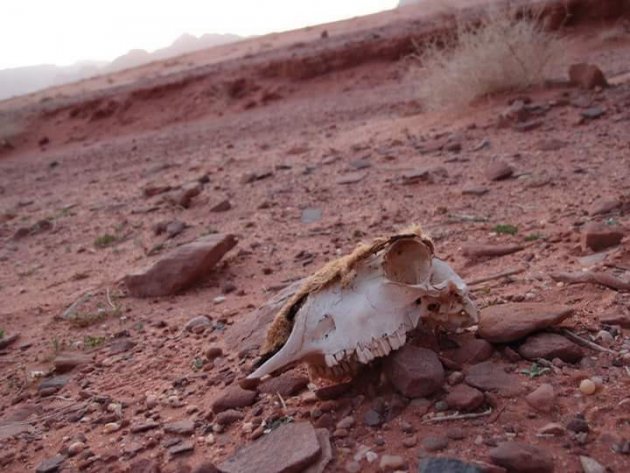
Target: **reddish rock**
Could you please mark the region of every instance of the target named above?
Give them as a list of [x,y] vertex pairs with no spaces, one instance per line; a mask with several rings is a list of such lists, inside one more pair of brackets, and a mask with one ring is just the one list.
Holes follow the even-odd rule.
[[194,432],[195,426],[194,421],[190,419],[184,419],[186,420],[177,421],[169,423],[164,426],[164,431],[168,433],[176,434],[181,435],[190,435]]
[[608,225],[595,223],[591,223],[584,228],[582,239],[582,245],[584,250],[589,249],[596,251],[601,251],[619,244],[623,238],[626,232],[623,228],[617,225]]
[[259,392],[270,394],[279,394],[283,397],[289,397],[297,394],[306,388],[309,382],[309,378],[305,376],[301,376],[288,372],[277,377],[268,379],[261,383],[258,387]]
[[210,209],[211,212],[225,212],[231,209],[232,208],[232,204],[229,200],[225,199],[212,207]]
[[91,357],[83,353],[71,352],[65,352],[57,355],[53,362],[55,369],[56,373],[65,373],[71,371],[75,368],[82,365],[87,364],[91,362]]
[[219,425],[229,425],[244,418],[244,414],[236,410],[232,409],[228,409],[216,415],[214,422]]
[[621,326],[623,328],[630,329],[630,316],[618,313],[620,314],[606,314],[599,317],[600,323],[602,324],[614,326],[615,325]]
[[490,257],[497,257],[511,254],[523,250],[525,246],[514,244],[481,244],[473,243],[462,246],[462,253],[466,256],[471,258]]
[[451,409],[462,411],[473,411],[480,407],[483,403],[485,398],[483,393],[477,389],[464,384],[459,384],[452,389],[445,399],[445,401]]
[[196,183],[190,183],[183,186],[181,190],[175,193],[172,197],[172,201],[176,204],[182,207],[186,208],[190,207],[193,198],[200,194],[203,188],[202,184],[194,182]]
[[63,464],[66,459],[66,455],[59,454],[55,456],[44,460],[36,467],[35,472],[38,473],[52,473],[58,471],[59,467]]
[[472,339],[464,342],[453,354],[453,359],[460,364],[473,364],[485,361],[491,357],[494,352],[494,347],[488,341],[481,339]]
[[559,358],[564,361],[570,363],[578,362],[584,355],[582,349],[574,343],[561,335],[550,333],[540,333],[528,337],[526,340],[518,349],[519,354],[524,358],[535,361],[540,358],[551,360],[555,358]]
[[507,469],[510,473],[552,473],[554,470],[554,463],[553,458],[546,450],[527,444],[516,442],[505,442],[490,450],[489,454],[492,462]]
[[312,425],[308,421],[283,425],[252,443],[241,448],[230,458],[219,465],[219,470],[225,473],[300,473],[317,460],[321,453],[321,449],[316,432]]
[[572,309],[566,306],[543,303],[510,303],[508,304],[496,305],[488,307],[481,311],[478,332],[479,336],[492,343],[507,343],[518,340],[532,333],[559,323],[572,313]]
[[602,198],[593,202],[589,210],[589,214],[593,216],[606,214],[622,207],[622,203],[619,199],[609,198]]
[[525,397],[527,403],[536,410],[547,413],[551,412],[556,406],[556,396],[552,385],[545,382]]
[[491,360],[471,366],[466,372],[465,382],[470,385],[483,391],[488,391],[495,392],[506,397],[512,397],[518,395],[522,392],[522,388],[520,378],[514,374],[506,373],[502,364],[494,364]]
[[237,244],[234,235],[214,234],[203,237],[196,241],[179,247],[145,271],[125,276],[123,280],[130,294],[135,297],[151,297],[171,295],[193,284],[210,271],[225,254]]
[[584,63],[577,63],[579,64],[574,64],[569,67],[569,79],[572,85],[585,89],[592,89],[596,87],[607,87],[608,85],[607,81],[602,71],[597,66]]
[[130,471],[134,473],[160,473],[161,471],[160,467],[159,462],[153,459],[148,459],[140,459],[134,462],[130,466]]
[[441,388],[444,382],[445,378],[444,370],[435,352],[424,348],[416,347],[412,345],[406,345],[391,355],[386,361],[386,373],[391,382],[394,386],[403,396],[410,397],[424,397],[432,394]]
[[1,338],[0,341],[0,349],[4,349],[7,348],[17,341],[20,336],[20,334],[13,334],[13,335]]
[[497,181],[504,180],[512,176],[515,170],[510,165],[503,161],[499,160],[492,163],[488,166],[485,173],[487,178],[492,181]]
[[239,386],[231,386],[224,391],[212,404],[212,409],[215,414],[229,409],[240,408],[252,405],[255,401],[257,394],[256,392],[243,389]]

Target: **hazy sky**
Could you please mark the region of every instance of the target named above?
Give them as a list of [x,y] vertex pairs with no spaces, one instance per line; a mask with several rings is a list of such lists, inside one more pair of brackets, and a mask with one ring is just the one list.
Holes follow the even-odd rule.
[[183,33],[198,35],[205,33],[233,33],[243,35],[252,35],[297,28],[394,8],[398,0],[108,0],[104,1],[76,0],[1,0],[0,37],[0,69],[45,63],[68,65],[80,60],[111,60],[135,48],[152,50],[167,46]]

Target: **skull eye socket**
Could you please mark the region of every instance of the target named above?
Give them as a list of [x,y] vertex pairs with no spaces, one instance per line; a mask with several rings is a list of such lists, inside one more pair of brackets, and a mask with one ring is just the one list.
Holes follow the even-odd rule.
[[440,304],[438,303],[432,303],[427,306],[427,310],[434,313],[438,312],[440,308]]
[[419,284],[426,280],[430,276],[431,268],[431,250],[427,245],[416,239],[407,238],[399,240],[392,244],[386,251],[383,258],[383,267],[386,277],[392,281],[404,284]]
[[422,303],[422,298],[418,298],[414,301],[415,305],[420,306]]

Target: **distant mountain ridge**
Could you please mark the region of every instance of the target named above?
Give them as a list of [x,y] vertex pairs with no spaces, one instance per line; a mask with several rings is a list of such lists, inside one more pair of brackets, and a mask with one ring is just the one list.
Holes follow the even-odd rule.
[[134,49],[110,62],[88,61],[82,61],[70,66],[39,65],[0,70],[0,100],[19,95],[26,94],[49,87],[76,81],[98,75],[135,67],[151,62],[165,59],[212,47],[237,41],[243,38],[232,34],[205,34],[198,37],[186,33],[175,40],[170,46],[159,49],[151,53],[141,49]]

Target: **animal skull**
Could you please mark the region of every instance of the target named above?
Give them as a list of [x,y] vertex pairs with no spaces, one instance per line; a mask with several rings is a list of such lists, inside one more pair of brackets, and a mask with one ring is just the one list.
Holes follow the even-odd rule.
[[354,253],[331,263],[315,274],[281,310],[268,332],[266,345],[263,349],[263,363],[247,379],[257,379],[268,374],[273,374],[299,362],[307,362],[312,377],[336,379],[355,372],[357,368],[402,347],[406,341],[408,332],[414,330],[422,321],[452,329],[477,323],[477,310],[468,295],[467,286],[448,264],[433,255],[433,243],[418,230],[375,240],[371,245],[357,248]]

